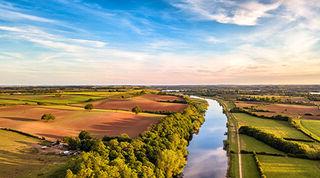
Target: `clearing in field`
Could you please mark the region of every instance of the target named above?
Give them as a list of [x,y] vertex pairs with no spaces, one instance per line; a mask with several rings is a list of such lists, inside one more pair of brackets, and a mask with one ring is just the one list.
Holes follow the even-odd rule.
[[303,159],[288,157],[282,157],[272,156],[262,155],[258,155],[258,158],[262,165],[262,167],[267,178],[268,177],[286,178],[290,177],[294,178],[295,177],[304,178],[319,177],[320,166],[320,162],[311,160]]
[[186,108],[187,104],[179,103],[176,101],[180,101],[184,102],[182,98],[177,96],[161,95],[151,94],[146,94],[144,95],[130,98],[126,99],[122,99],[112,100],[108,99],[100,101],[94,102],[93,104],[95,108],[104,109],[125,110],[126,110],[130,111],[133,107],[138,106],[144,111],[164,111],[175,112],[179,112],[183,111],[184,108]]
[[[65,136],[76,136],[82,130],[89,131],[93,135],[100,138],[106,135],[114,136],[115,135],[119,135],[125,133],[132,137],[134,137],[146,130],[153,124],[157,123],[162,116],[162,115],[151,114],[143,113],[135,114],[131,112],[121,111],[95,110],[87,111],[78,107],[65,106],[61,107],[53,106],[38,106],[18,105],[16,106],[10,106],[0,107],[0,126],[2,127],[16,129],[24,132],[51,139],[61,138]],[[51,121],[41,121],[41,116],[45,113],[50,113],[55,116],[55,120]]]
[[0,136],[1,140],[0,145],[0,177],[44,177],[44,175],[50,175],[54,172],[61,167],[66,160],[66,157],[63,157],[55,155],[48,155],[37,152],[39,151],[33,146],[38,144],[40,141],[37,139],[26,136],[10,131],[0,130]]

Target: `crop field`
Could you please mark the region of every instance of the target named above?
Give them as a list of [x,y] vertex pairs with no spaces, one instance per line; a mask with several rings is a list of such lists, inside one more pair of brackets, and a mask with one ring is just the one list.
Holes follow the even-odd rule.
[[94,107],[100,109],[107,109],[122,110],[126,110],[130,111],[133,107],[138,106],[144,111],[161,111],[180,112],[188,105],[180,103],[176,103],[166,102],[169,101],[180,101],[183,99],[182,98],[175,96],[164,96],[152,94],[146,94],[144,95],[131,98],[125,99],[112,100],[108,99],[100,101],[94,102]]
[[269,177],[286,178],[290,177],[294,178],[295,177],[304,178],[319,177],[320,166],[320,162],[311,160],[287,157],[267,156],[265,155],[258,155],[258,158],[262,165],[262,167],[266,176]]
[[287,121],[280,121],[269,119],[264,119],[246,114],[242,113],[234,113],[233,115],[235,116],[241,125],[244,125],[256,127],[265,131],[279,136],[285,138],[295,138],[307,140],[310,140],[310,138],[303,134],[303,133],[292,127],[291,127]]
[[[145,130],[154,123],[157,123],[161,115],[149,114],[145,113],[135,114],[131,112],[116,111],[96,110],[87,111],[81,108],[64,106],[62,109],[50,106],[33,106],[22,105],[18,106],[9,106],[0,108],[0,123],[1,127],[11,128],[51,139],[61,138],[65,136],[75,136],[82,130],[86,130],[98,137],[102,137],[105,135],[119,135],[123,133],[127,133],[130,136],[134,137]],[[39,118],[45,113],[52,113],[57,118],[53,121],[43,121]]]
[[248,108],[253,107],[257,109],[268,111],[269,112],[253,112],[259,115],[271,116],[278,115],[287,115],[291,117],[302,117],[305,119],[320,119],[320,109],[316,106],[299,105],[291,104],[275,104],[256,102],[248,102],[238,101],[237,100],[236,105],[241,108],[247,107]]
[[309,130],[310,131],[314,134],[320,137],[320,121],[316,120],[301,120],[301,122],[302,126]]
[[61,156],[41,154],[32,146],[39,143],[39,139],[32,138],[10,131],[0,130],[0,136],[1,140],[0,145],[0,177],[44,177],[44,175],[50,175],[54,173],[66,160],[66,158]]
[[252,137],[246,135],[240,134],[241,144],[241,150],[244,150],[253,152],[253,151],[257,152],[261,152],[277,154],[284,154],[284,153],[256,139]]

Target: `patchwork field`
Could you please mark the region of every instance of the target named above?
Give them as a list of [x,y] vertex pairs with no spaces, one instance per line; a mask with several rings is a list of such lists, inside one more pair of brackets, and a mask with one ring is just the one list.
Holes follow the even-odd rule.
[[310,138],[303,134],[303,133],[292,127],[291,127],[287,121],[280,121],[268,119],[264,119],[246,114],[242,113],[233,113],[233,114],[239,122],[240,125],[244,125],[256,127],[265,131],[279,136],[285,138],[295,138],[307,140],[311,140]]
[[287,157],[265,156],[267,155],[258,155],[258,158],[262,165],[262,167],[266,176],[269,177],[286,178],[290,177],[295,178],[295,177],[304,178],[319,177],[320,166],[320,162],[311,160],[295,158]]
[[[49,106],[34,106],[22,105],[18,106],[12,106],[0,107],[0,127],[10,128],[52,139],[60,138],[66,136],[75,136],[82,130],[86,130],[98,137],[102,137],[105,135],[119,135],[126,132],[129,136],[134,137],[145,130],[153,124],[158,122],[158,120],[163,116],[159,115],[142,113],[138,114],[135,114],[131,112],[118,111],[96,110],[87,111],[81,108],[64,106],[60,108]],[[53,121],[43,121],[39,118],[45,113],[52,113],[57,118]]]
[[0,136],[1,140],[0,145],[0,177],[44,177],[44,175],[50,176],[66,161],[66,157],[63,157],[55,155],[50,155],[42,154],[33,146],[39,143],[39,139],[32,138],[10,131],[0,130]]
[[299,117],[299,116],[305,119],[320,119],[320,109],[316,106],[299,105],[289,104],[275,104],[256,102],[249,102],[237,101],[236,103],[237,107],[244,108],[254,108],[254,109],[267,111],[269,112],[253,112],[259,115],[271,116],[278,115],[287,115],[293,117]]
[[94,102],[93,104],[95,108],[104,109],[125,110],[126,110],[130,111],[133,107],[138,106],[144,111],[162,111],[179,112],[183,110],[187,105],[182,103],[177,103],[177,101],[183,101],[183,99],[179,97],[175,96],[161,95],[150,94],[146,94],[144,95],[126,99],[122,99],[114,100],[108,99],[100,101]]

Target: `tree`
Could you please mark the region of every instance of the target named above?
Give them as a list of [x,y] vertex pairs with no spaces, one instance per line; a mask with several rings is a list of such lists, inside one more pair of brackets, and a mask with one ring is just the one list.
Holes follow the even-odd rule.
[[139,106],[134,106],[136,107],[132,108],[132,112],[133,112],[137,114],[143,111],[141,109]]
[[91,104],[86,104],[84,107],[84,109],[88,110],[92,110],[93,109],[93,105]]
[[41,120],[49,121],[50,120],[54,120],[55,118],[55,116],[51,114],[43,114],[41,118]]
[[89,133],[89,132],[83,130],[83,131],[80,132],[78,137],[79,137],[80,140],[89,139],[91,139],[92,138],[90,134]]

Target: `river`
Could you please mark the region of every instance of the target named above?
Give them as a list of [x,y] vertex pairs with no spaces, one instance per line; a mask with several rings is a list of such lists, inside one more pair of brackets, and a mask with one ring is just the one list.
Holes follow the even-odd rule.
[[223,133],[227,132],[226,124],[227,120],[227,116],[223,113],[223,109],[217,101],[210,99],[206,99],[209,104],[208,110],[206,111],[205,120],[198,134],[194,134],[193,138],[190,143],[188,147],[189,153],[188,157],[188,161],[183,173],[183,178],[222,178],[226,176],[228,165],[228,159],[226,153],[223,149],[223,141],[228,137]]

